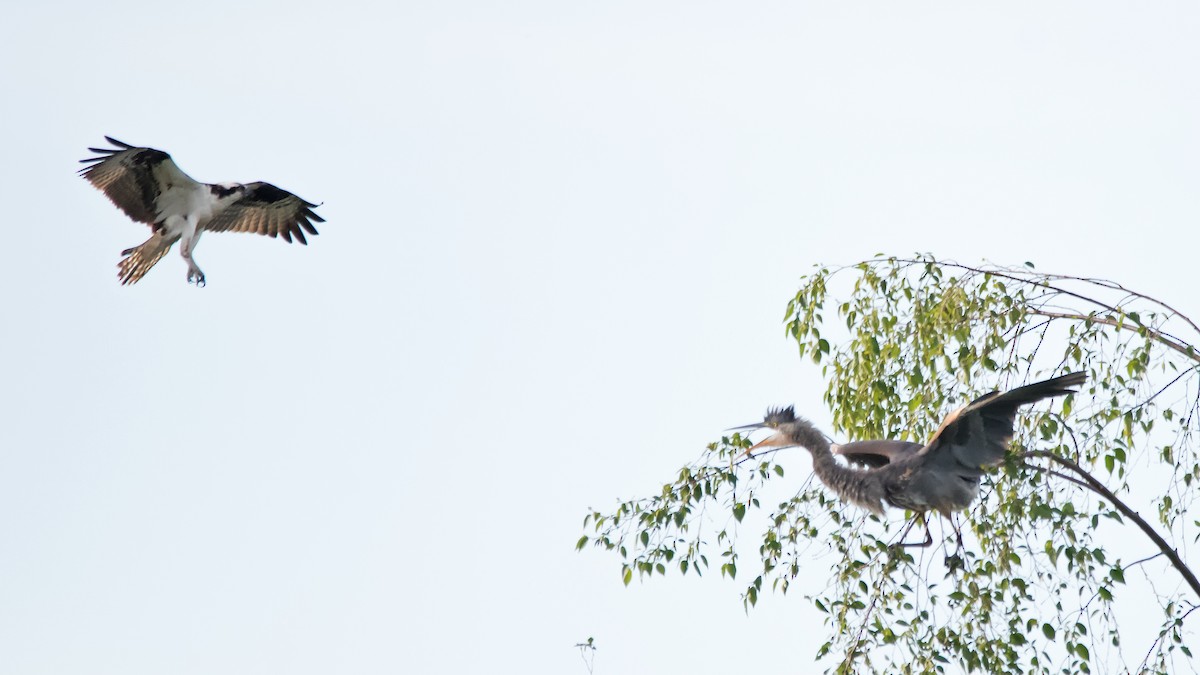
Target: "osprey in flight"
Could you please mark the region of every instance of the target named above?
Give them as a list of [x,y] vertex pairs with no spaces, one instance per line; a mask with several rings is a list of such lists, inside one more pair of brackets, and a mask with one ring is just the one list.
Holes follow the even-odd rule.
[[192,257],[195,246],[204,231],[252,232],[307,244],[304,232],[319,234],[310,221],[325,222],[311,210],[317,206],[266,182],[209,184],[198,182],[181,171],[166,152],[146,147],[136,147],[105,136],[116,149],[88,148],[101,156],[80,160],[88,165],[78,172],[104,194],[133,220],[149,224],[153,234],[144,244],[122,251],[123,258],[118,265],[121,284],[136,283],[166,254],[174,243],[181,240],[181,254],[188,266],[188,282],[203,286],[206,278]]

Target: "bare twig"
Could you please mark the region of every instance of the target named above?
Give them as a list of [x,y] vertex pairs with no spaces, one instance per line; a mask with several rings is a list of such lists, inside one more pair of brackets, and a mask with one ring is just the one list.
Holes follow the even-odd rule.
[[589,673],[593,672],[594,663],[596,648],[593,637],[589,637],[586,642],[578,643],[574,646],[580,650],[581,658],[585,664]]

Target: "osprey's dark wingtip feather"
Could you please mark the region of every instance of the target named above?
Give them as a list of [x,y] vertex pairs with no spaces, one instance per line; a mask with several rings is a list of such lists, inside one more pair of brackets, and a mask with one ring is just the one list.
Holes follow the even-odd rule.
[[[102,162],[123,151],[111,149],[93,148],[88,148],[88,150],[102,156],[86,158],[79,160],[79,163],[88,164],[93,164]],[[81,173],[92,167],[88,166],[81,170]]]

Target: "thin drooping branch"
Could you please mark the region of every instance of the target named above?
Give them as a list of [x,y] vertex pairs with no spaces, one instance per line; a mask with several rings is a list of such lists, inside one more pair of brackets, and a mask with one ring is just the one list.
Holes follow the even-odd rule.
[[1071,476],[1043,467],[1028,463],[1022,463],[1022,467],[1062,479],[1080,486],[1086,489],[1090,489],[1090,486],[1085,482]]
[[[1105,280],[1054,274],[1042,274],[1043,280],[1021,276],[1003,269],[984,269],[951,262],[941,262],[942,266],[957,268],[970,273],[990,275],[1042,288],[1087,302],[1116,314],[1126,314],[1119,306],[1114,306],[1097,299],[1050,284],[1045,279],[1070,280],[1093,284],[1098,287],[1125,291],[1130,296],[1158,304],[1199,333],[1200,327],[1188,317],[1161,301],[1129,289],[1115,282]],[[1056,312],[1031,308],[1030,313],[1050,318],[1059,318],[1083,321],[1089,320],[1122,329],[1133,330],[1144,329],[1158,341],[1194,361],[1200,362],[1200,355],[1182,339],[1160,330],[1152,329],[1131,316],[1133,324],[1121,322],[1111,318]],[[923,264],[923,260],[897,259],[898,262],[909,264]]]
[[[1167,635],[1168,629],[1164,627],[1151,645],[1138,668],[1138,672],[1144,672],[1146,665],[1158,646]],[[1200,605],[1195,605],[1181,616],[1177,621],[1181,624],[1191,613],[1197,609]]]
[[1200,370],[1200,366],[1186,369],[1181,372],[1177,376],[1164,386],[1160,388],[1156,392],[1126,411],[1127,413],[1147,406],[1155,399],[1180,380],[1188,375]]
[[1041,273],[1047,277],[1056,279],[1077,281],[1091,284],[1106,288],[1123,291],[1127,293],[1129,297],[1140,299],[1160,306],[1189,325],[1195,332],[1200,333],[1200,327],[1196,323],[1173,307],[1158,299],[1130,289],[1119,283],[1110,280],[1059,274]]
[[1052,312],[1032,308],[1029,313],[1050,318],[1065,319],[1098,323],[1132,331],[1145,330],[1147,334],[1162,344],[1182,354],[1189,359],[1200,363],[1200,354],[1177,339],[1142,324],[1131,324],[1107,317],[1098,316]]
[[[897,258],[897,262],[922,265],[934,262],[939,266],[950,267],[973,273],[991,275],[1052,290],[1099,306],[1114,312],[1121,313],[1118,308],[1090,297],[1050,284],[1046,281],[1020,276],[1009,268],[989,269],[978,268],[950,261],[927,261],[911,259]],[[1051,279],[1087,283],[1104,288],[1123,291],[1134,297],[1159,305],[1187,324],[1196,332],[1200,334],[1200,326],[1171,306],[1155,298],[1130,289],[1118,283],[1109,280],[1041,272],[1036,274],[1044,279]]]
[[1164,554],[1160,551],[1159,553],[1152,554],[1143,558],[1128,564],[1124,566],[1124,569],[1129,569],[1138,565],[1140,565],[1150,561]]
[[[988,270],[975,268],[957,263],[939,262],[940,266],[952,267],[978,274],[985,274],[1010,280],[1016,282],[1045,288],[1104,308],[1115,313],[1120,313],[1119,309],[1096,299],[1034,279],[1017,275],[1003,270]],[[913,264],[927,264],[927,261],[908,259],[897,259],[898,262]]]
[[1105,499],[1132,521],[1153,541],[1190,586],[1195,594],[1200,598],[1200,581],[1178,554],[1150,524],[1120,499],[1102,483],[1076,463],[1049,451],[1038,450],[1022,453],[1019,458],[1036,457],[1046,458],[1069,469],[1086,482],[1088,488]]

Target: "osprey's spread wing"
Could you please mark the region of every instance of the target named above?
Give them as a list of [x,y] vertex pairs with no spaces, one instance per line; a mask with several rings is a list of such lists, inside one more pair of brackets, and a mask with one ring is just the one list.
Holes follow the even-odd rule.
[[307,244],[304,231],[314,235],[319,234],[311,221],[324,222],[312,209],[318,205],[306,201],[291,193],[265,182],[254,182],[244,186],[244,195],[203,225],[204,229],[217,232],[227,231],[256,233],[273,237],[282,236],[289,244],[294,237],[302,244]]
[[117,148],[88,148],[101,156],[79,160],[88,165],[78,172],[102,192],[118,207],[134,220],[152,225],[160,219],[158,198],[166,190],[174,186],[189,187],[199,187],[199,183],[182,172],[166,152],[148,147],[135,147],[107,136],[106,140]]
[[984,395],[948,416],[938,431],[918,454],[930,462],[953,462],[965,470],[982,472],[983,467],[998,464],[1004,457],[1014,432],[1015,417],[1019,407],[1052,397],[1073,393],[1072,387],[1081,386],[1086,380],[1086,372],[1077,372],[1014,389],[1004,393],[994,392]]

